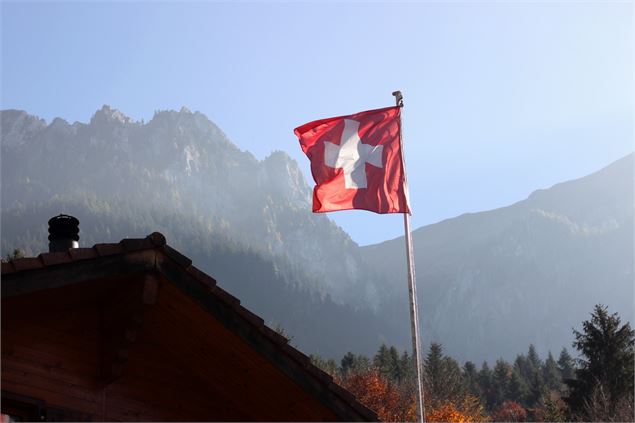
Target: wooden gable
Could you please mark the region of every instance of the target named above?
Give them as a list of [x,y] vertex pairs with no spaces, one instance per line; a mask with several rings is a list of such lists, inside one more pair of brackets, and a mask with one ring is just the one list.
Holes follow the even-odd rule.
[[2,294],[2,367],[3,413],[26,416],[38,413],[49,420],[146,421],[295,421],[376,420],[377,416],[310,363],[307,357],[288,345],[285,339],[266,327],[261,319],[241,307],[238,300],[217,287],[213,279],[193,267],[186,257],[169,248],[160,234],[153,234],[154,239],[135,240],[72,252],[42,255],[38,263],[17,261],[3,267]]

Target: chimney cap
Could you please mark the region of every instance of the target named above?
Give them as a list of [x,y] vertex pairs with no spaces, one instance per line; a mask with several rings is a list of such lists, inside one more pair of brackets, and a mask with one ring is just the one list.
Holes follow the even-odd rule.
[[79,220],[76,218],[70,215],[63,214],[59,214],[59,215],[51,218],[48,222],[49,225],[54,224],[60,223],[63,224],[70,224],[79,225]]
[[79,220],[71,215],[61,214],[48,220],[49,230],[49,235],[48,237],[49,241],[64,239],[71,239],[77,241],[79,240]]

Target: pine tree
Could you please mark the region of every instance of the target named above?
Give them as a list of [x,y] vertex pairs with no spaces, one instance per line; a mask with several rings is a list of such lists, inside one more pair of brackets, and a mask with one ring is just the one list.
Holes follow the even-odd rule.
[[545,362],[543,368],[543,377],[544,381],[548,388],[548,389],[558,391],[561,389],[561,377],[559,369],[557,364],[551,352],[549,351],[547,360]]
[[443,360],[443,370],[444,386],[443,395],[446,400],[455,401],[459,398],[463,397],[466,391],[466,387],[463,381],[460,365],[453,357],[445,356]]
[[366,356],[360,355],[356,355],[350,352],[349,352],[341,359],[341,365],[340,369],[343,377],[347,377],[351,375],[363,373],[371,369],[370,360]]
[[311,354],[309,357],[312,364],[319,368],[323,371],[334,377],[338,376],[338,368],[335,360],[331,359],[327,360],[316,354]]
[[399,361],[400,374],[404,375],[402,376],[404,381],[415,381],[415,374],[414,361],[407,351],[404,351]]
[[485,403],[488,410],[493,410],[494,400],[492,386],[492,373],[486,361],[484,361],[482,365],[481,369],[478,374],[478,378],[480,389],[482,393],[482,399]]
[[463,367],[463,382],[469,394],[473,395],[477,397],[481,397],[482,393],[479,384],[478,376],[478,372],[474,363],[468,360]]
[[389,376],[390,380],[394,382],[398,382],[402,380],[403,375],[401,373],[399,363],[399,355],[397,350],[393,345],[389,349]]
[[531,375],[535,371],[540,371],[542,367],[542,362],[537,353],[534,345],[530,344],[528,349],[527,360]]
[[559,358],[557,362],[559,371],[560,371],[561,378],[563,382],[568,379],[572,379],[575,375],[574,360],[568,352],[566,348],[563,348],[560,354]]
[[519,375],[523,380],[526,384],[528,382],[531,376],[531,369],[527,357],[523,354],[519,354],[516,358],[514,364],[514,369],[518,371]]
[[368,371],[372,368],[369,358],[365,356],[360,354],[355,356],[353,366],[353,372],[357,374],[363,373]]
[[435,406],[446,401],[454,401],[461,397],[464,391],[463,381],[460,367],[457,361],[450,357],[444,356],[441,345],[436,343],[432,343],[424,364],[426,391],[430,393],[430,402]]
[[375,355],[373,359],[373,365],[378,371],[381,376],[387,379],[391,377],[392,371],[392,361],[390,355],[390,350],[384,342],[382,344]]
[[508,387],[512,371],[511,366],[501,358],[497,360],[492,373],[492,384],[493,408],[501,404],[505,401],[505,397],[508,391]]
[[425,375],[426,392],[430,392],[431,402],[434,403],[443,400],[442,390],[445,382],[443,372],[443,359],[442,346],[437,343],[432,343],[423,364]]
[[[625,401],[630,402],[631,414],[632,418],[632,402],[634,387],[634,354],[635,332],[631,328],[629,323],[620,326],[621,322],[617,313],[609,315],[606,306],[596,305],[591,315],[591,319],[583,322],[583,332],[574,331],[576,340],[573,344],[580,352],[579,368],[575,370],[576,379],[565,381],[569,387],[569,395],[565,399],[572,413],[580,418],[594,418],[597,406],[615,413],[619,412],[621,403]],[[612,420],[617,415],[608,415]]]
[[351,352],[347,352],[341,361],[341,372],[343,377],[347,377],[350,373],[352,373],[355,363],[355,355]]
[[544,399],[548,397],[548,390],[546,385],[542,376],[542,369],[539,368],[535,371],[534,371],[528,385],[528,394],[526,399],[526,403],[528,407],[539,407],[544,400]]
[[523,405],[526,404],[526,398],[528,394],[528,388],[526,383],[524,379],[515,367],[511,375],[508,386],[507,385],[506,399],[508,399]]

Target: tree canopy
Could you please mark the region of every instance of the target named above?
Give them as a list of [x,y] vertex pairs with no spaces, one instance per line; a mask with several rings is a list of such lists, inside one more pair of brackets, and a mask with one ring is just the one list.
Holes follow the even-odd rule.
[[[622,325],[618,313],[610,314],[604,305],[596,305],[591,315],[591,319],[583,322],[581,332],[574,330],[576,340],[573,344],[581,353],[574,379],[564,380],[571,390],[565,399],[573,415],[578,418],[592,421],[598,418],[614,420],[625,410],[630,409],[630,420],[633,416],[634,360],[633,350],[635,339],[635,333],[628,323]],[[603,410],[609,413],[599,414]]]

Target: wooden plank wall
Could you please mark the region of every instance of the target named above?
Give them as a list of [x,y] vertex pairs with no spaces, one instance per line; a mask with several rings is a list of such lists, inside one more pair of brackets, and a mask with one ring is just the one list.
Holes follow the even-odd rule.
[[40,399],[50,406],[80,412],[97,421],[282,421],[337,420],[333,413],[301,389],[296,384],[166,280],[162,281],[156,304],[145,306],[143,320],[132,343],[126,351],[127,359],[119,378],[108,384],[104,383],[103,362],[107,354],[103,312],[109,300],[123,304],[121,290],[130,289],[131,295],[141,295],[133,287],[143,283],[143,276],[121,280],[84,283],[2,300],[2,390],[12,393]]

